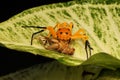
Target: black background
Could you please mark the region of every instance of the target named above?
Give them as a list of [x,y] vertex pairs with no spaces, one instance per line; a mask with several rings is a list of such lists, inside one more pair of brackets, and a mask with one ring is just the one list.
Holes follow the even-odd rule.
[[[47,62],[52,61],[52,59],[47,58],[40,56],[36,55],[36,56],[29,53],[20,52],[13,50],[8,49],[3,47],[0,47],[0,76],[6,75],[6,74],[17,71],[18,70],[26,68],[31,66],[37,64],[44,62],[44,63]],[[69,0],[1,0],[0,3],[0,22],[6,21],[7,20],[13,16],[23,11],[24,10],[34,7],[42,5],[50,4],[55,3],[62,2],[71,1]]]
[[0,0],[0,22],[4,21],[11,17],[12,16],[19,13],[20,12],[24,11],[23,10],[38,6],[43,5],[55,3],[62,2],[66,2],[71,0]]

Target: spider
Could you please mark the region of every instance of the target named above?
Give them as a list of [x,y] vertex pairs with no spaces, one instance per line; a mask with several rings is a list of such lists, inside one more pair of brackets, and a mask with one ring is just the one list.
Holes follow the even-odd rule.
[[[34,35],[35,35],[42,32],[46,30],[50,31],[49,32],[48,36],[40,37],[39,38],[41,41],[43,37],[44,39],[44,45],[45,49],[51,50],[55,50],[61,53],[67,54],[69,55],[73,55],[75,50],[75,49],[70,46],[70,44],[71,40],[82,39],[85,44],[85,49],[87,57],[88,60],[88,47],[89,49],[89,53],[91,57],[91,50],[93,50],[93,49],[90,45],[89,41],[88,40],[88,36],[86,34],[84,29],[79,29],[76,33],[72,34],[73,23],[72,22],[68,23],[66,22],[62,22],[64,23],[59,23],[54,27],[50,26],[46,27],[34,26],[27,26],[27,27],[31,28],[30,27],[35,28],[39,28],[43,29],[39,31],[32,34],[31,41],[31,46],[33,43],[33,39]],[[47,42],[49,45],[46,46]],[[22,26],[25,27],[26,27],[26,26]]]

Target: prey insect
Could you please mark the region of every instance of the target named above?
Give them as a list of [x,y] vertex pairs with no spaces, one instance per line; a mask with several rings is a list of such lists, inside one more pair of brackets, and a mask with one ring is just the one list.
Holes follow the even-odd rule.
[[[62,23],[59,23],[54,27],[50,26],[46,27],[34,26],[24,26],[22,27],[36,28],[40,28],[41,30],[32,34],[31,41],[31,45],[33,44],[33,40],[34,38],[33,37],[37,34],[42,32],[46,30],[50,31],[49,32],[48,36],[45,36],[43,37],[45,42],[44,43],[44,47],[45,49],[58,51],[58,52],[70,55],[73,55],[75,50],[75,49],[70,46],[71,39],[72,40],[80,39],[83,40],[83,41],[85,45],[85,50],[87,57],[88,60],[88,52],[91,57],[91,50],[93,50],[93,49],[90,45],[89,41],[88,40],[88,35],[87,37],[86,33],[84,29],[79,29],[76,33],[72,34],[73,24],[72,22],[69,23],[65,22]],[[38,38],[41,40],[41,37]],[[45,45],[48,44],[50,45]]]

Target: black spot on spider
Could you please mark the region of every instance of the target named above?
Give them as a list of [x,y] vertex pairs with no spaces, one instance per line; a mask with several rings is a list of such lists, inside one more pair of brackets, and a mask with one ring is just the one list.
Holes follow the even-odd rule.
[[60,32],[61,35],[63,32]]
[[67,34],[68,34],[68,32],[64,32]]
[[68,31],[71,31],[69,30],[71,29],[67,28]]
[[58,29],[58,30],[62,30],[60,29],[62,28]]

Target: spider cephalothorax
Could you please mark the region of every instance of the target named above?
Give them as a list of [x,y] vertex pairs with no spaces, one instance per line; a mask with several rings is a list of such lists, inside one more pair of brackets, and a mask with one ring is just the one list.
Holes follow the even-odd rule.
[[[86,33],[84,29],[79,29],[76,33],[72,34],[73,23],[72,22],[68,24],[67,22],[62,22],[64,23],[59,23],[54,27],[50,26],[46,27],[32,26],[28,26],[30,27],[39,28],[43,29],[39,31],[32,34],[31,43],[32,46],[33,37],[34,35],[42,32],[45,30],[48,30],[49,32],[48,36],[44,36],[44,38],[46,41],[47,43],[48,41],[49,46],[45,46],[46,49],[51,50],[55,50],[62,53],[71,55],[74,54],[75,49],[73,47],[72,49],[70,45],[69,45],[71,41],[71,40],[82,39],[85,44],[85,49],[87,56],[88,59],[88,53],[87,48],[89,48],[90,55],[91,55],[91,51],[93,48],[92,49],[88,40],[88,35],[87,37]],[[43,44],[46,45],[46,43]]]
[[62,40],[70,40],[71,38],[71,31],[67,28],[62,28],[58,29],[57,33],[56,31],[57,39]]

